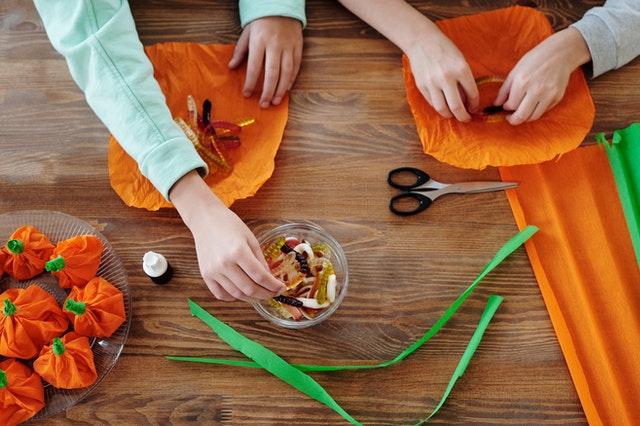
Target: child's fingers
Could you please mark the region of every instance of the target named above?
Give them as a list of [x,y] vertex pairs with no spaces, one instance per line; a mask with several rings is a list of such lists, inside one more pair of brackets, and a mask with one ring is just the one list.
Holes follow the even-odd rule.
[[268,49],[265,56],[265,70],[264,81],[260,103],[261,108],[267,108],[270,104],[276,89],[280,73],[281,55],[281,51],[277,50],[270,50]]
[[239,66],[242,62],[247,53],[248,48],[249,44],[249,31],[243,31],[237,42],[231,59],[228,65],[230,69],[234,69]]
[[265,264],[264,257],[261,253],[259,258],[253,253],[248,253],[248,254],[238,259],[238,265],[253,281],[265,289],[275,294],[284,290],[285,288],[284,284],[270,274],[268,266],[262,264],[259,259],[262,259]]
[[236,299],[244,301],[249,303],[253,303],[257,301],[257,299],[253,298],[247,294],[230,279],[225,276],[221,275],[217,277],[218,283],[232,296]]
[[514,113],[507,117],[508,122],[513,125],[518,125],[528,120],[531,116],[538,103],[538,98],[531,93],[527,93],[517,109]]
[[452,115],[448,107],[443,94],[441,90],[437,89],[429,92],[430,94],[433,108],[442,116],[446,118],[451,118]]
[[274,96],[273,103],[275,105],[279,105],[283,97],[292,83],[293,74],[294,70],[294,66],[293,55],[291,51],[284,51],[282,55],[281,66],[279,81],[277,89]]
[[289,86],[287,90],[291,90],[293,85],[295,82],[299,73],[301,67],[302,59],[302,47],[297,47],[297,45],[294,49],[293,57],[294,63],[294,69],[291,81]]
[[509,96],[511,88],[512,82],[511,76],[510,74],[503,83],[500,88],[496,98],[493,104],[496,106],[503,105],[507,100]]
[[540,101],[535,108],[531,116],[527,121],[533,121],[537,120],[549,109],[551,109],[549,107],[552,103],[552,99],[545,99],[547,100]]
[[225,271],[225,275],[245,294],[251,298],[262,300],[268,299],[275,296],[275,292],[268,291],[253,280],[237,264],[236,266]]
[[469,107],[469,111],[474,112],[478,109],[480,100],[478,88],[471,72],[468,68],[463,76],[459,81],[460,86],[461,85],[465,95],[466,95],[466,103]]
[[212,282],[207,284],[207,286],[216,299],[224,301],[232,301],[237,300],[232,296],[219,284],[215,281]]
[[457,82],[456,84],[448,83],[445,85],[444,90],[445,97],[450,110],[453,115],[458,121],[465,122],[469,121],[471,117],[469,115],[462,101],[458,87]]
[[259,78],[264,60],[265,49],[263,44],[259,43],[250,43],[249,53],[248,54],[247,69],[243,91],[243,95],[247,97],[251,96],[255,89],[258,79]]
[[515,84],[511,84],[508,99],[503,103],[503,108],[510,111],[516,111],[520,106],[526,94],[525,88],[519,85]]

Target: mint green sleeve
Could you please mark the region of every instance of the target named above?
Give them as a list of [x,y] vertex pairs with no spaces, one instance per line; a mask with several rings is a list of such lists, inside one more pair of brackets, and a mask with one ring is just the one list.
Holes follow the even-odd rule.
[[153,75],[153,67],[145,54],[137,33],[128,3],[124,0],[33,0],[42,19],[48,36],[55,49],[65,57],[73,78],[84,93],[89,105],[129,155],[135,159],[142,174],[147,177],[166,199],[174,183],[187,173],[195,169],[202,175],[207,173],[206,165],[181,130],[174,123],[163,94]]
[[299,20],[303,27],[306,27],[305,0],[239,0],[239,8],[241,24],[243,28],[249,23],[257,19],[269,16],[280,16],[293,18]]

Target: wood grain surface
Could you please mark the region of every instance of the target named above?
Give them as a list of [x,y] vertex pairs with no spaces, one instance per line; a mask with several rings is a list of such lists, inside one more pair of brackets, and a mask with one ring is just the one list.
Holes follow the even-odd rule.
[[[32,3],[25,0],[2,0],[0,10],[0,213],[23,208],[59,210],[83,218],[102,230],[126,264],[133,296],[133,326],[120,362],[96,392],[78,406],[41,424],[283,424],[324,425],[345,423],[336,414],[261,371],[165,362],[163,354],[240,357],[188,313],[186,298],[191,297],[220,318],[295,363],[358,363],[391,358],[425,331],[508,238],[517,231],[504,193],[448,197],[417,217],[399,218],[388,213],[387,202],[392,192],[385,183],[387,170],[400,165],[419,166],[441,181],[499,178],[496,170],[466,171],[442,164],[422,154],[404,92],[398,49],[332,1],[309,0],[303,69],[291,95],[290,115],[273,176],[254,198],[238,202],[232,208],[257,232],[286,221],[310,220],[327,228],[344,245],[350,265],[350,289],[343,304],[330,321],[309,330],[291,331],[275,328],[244,303],[216,303],[200,280],[192,238],[174,211],[149,212],[126,207],[109,187],[106,158],[108,132],[91,111],[71,79],[63,59],[51,48]],[[318,381],[355,417],[366,424],[408,424],[426,415],[436,404],[478,320],[489,293],[506,297],[467,371],[434,424],[585,424],[585,419],[524,250],[520,249],[483,283],[450,323],[425,347],[396,367],[375,371],[314,374]],[[236,2],[203,0],[142,0],[130,2],[144,44],[167,41],[234,42],[239,34]],[[613,131],[638,118],[640,107],[640,61],[590,83],[597,110],[593,131]],[[539,7],[559,30],[601,1],[432,0],[411,2],[432,19],[446,18],[519,3]],[[141,256],[150,249],[165,253],[177,271],[172,283],[162,288],[153,284],[141,273]]]

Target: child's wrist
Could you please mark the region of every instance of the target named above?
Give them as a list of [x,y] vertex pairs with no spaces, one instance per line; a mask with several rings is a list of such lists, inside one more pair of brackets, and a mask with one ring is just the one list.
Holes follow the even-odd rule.
[[186,225],[190,230],[201,214],[210,214],[212,208],[226,208],[211,191],[199,174],[194,170],[184,176],[174,184],[170,192],[170,199]]
[[562,51],[566,53],[566,58],[574,69],[579,67],[587,63],[591,60],[591,55],[588,46],[586,42],[578,30],[572,27],[569,27],[555,34],[560,40]]

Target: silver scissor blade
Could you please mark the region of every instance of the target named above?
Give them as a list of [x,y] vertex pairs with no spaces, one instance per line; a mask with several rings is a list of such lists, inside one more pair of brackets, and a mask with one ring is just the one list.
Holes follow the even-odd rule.
[[465,193],[469,194],[495,191],[504,190],[518,187],[518,183],[512,182],[492,182],[488,181],[486,182],[465,182],[457,183],[453,184],[446,188],[448,193]]

